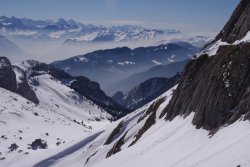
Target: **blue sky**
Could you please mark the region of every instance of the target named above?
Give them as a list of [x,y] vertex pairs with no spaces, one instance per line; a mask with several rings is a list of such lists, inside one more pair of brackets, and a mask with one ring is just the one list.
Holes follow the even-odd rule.
[[166,28],[173,28],[188,31],[215,32],[220,30],[225,23],[240,0],[0,0],[0,15],[14,16],[19,17],[26,17],[36,19],[51,19],[64,18],[69,19],[71,18],[84,23],[102,24],[103,25],[126,24],[141,25],[146,27],[163,29]]

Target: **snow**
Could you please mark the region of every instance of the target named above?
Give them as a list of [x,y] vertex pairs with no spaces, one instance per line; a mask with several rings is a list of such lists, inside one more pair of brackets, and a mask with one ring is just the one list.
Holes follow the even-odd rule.
[[209,48],[202,51],[197,55],[199,56],[203,54],[208,54],[206,55],[212,56],[216,55],[217,52],[220,46],[226,45],[230,45],[228,43],[224,42],[223,42],[220,40],[219,40],[216,42],[211,46]]
[[22,72],[17,69],[18,68],[13,68],[16,75],[16,79],[17,83],[22,83],[22,79],[25,77]]
[[159,65],[163,64],[162,63],[157,61],[158,60],[152,60],[153,63]]
[[53,32],[49,34],[49,38],[50,37],[53,39],[57,39],[61,38],[61,36],[65,33],[67,32],[65,31],[56,31],[58,32]]
[[220,46],[229,45],[238,45],[242,43],[250,42],[250,31],[246,34],[247,35],[240,40],[236,40],[233,44],[230,44],[226,42],[222,42],[222,40],[221,39],[212,44],[209,48],[206,49],[201,51],[199,54],[197,54],[198,57],[203,54],[209,54],[207,55],[212,56],[216,55],[217,52]]
[[177,56],[174,54],[172,56],[168,58],[168,61],[173,62],[175,62],[174,58]]
[[86,34],[81,36],[73,37],[75,38],[70,38],[71,40],[75,40],[79,42],[86,41],[91,41],[95,39],[98,35],[98,32],[92,32],[94,33]]
[[123,66],[124,65],[135,65],[137,63],[129,61],[123,61],[125,62],[119,62],[116,64],[121,65]]
[[0,64],[0,68],[3,67],[9,66],[9,64],[3,59],[1,59]]
[[[4,157],[6,160],[0,160],[0,166],[22,166],[21,162],[28,163],[34,163],[53,153],[61,148],[67,147],[69,143],[77,141],[81,138],[85,138],[93,134],[103,127],[111,123],[109,120],[111,117],[106,111],[100,108],[92,102],[78,94],[71,89],[49,75],[45,74],[30,79],[28,83],[34,83],[31,85],[39,100],[39,106],[14,93],[1,88],[0,89],[0,151],[0,159]],[[28,149],[27,145],[32,143],[36,139],[41,139],[46,141],[48,145],[48,149],[44,150],[35,150]],[[19,147],[16,151],[10,152],[8,151],[8,147],[15,142]],[[22,75],[19,71],[15,70],[18,82],[20,82]],[[26,63],[27,66],[22,65],[23,69],[28,69],[29,64]],[[1,138],[3,134],[7,139]],[[62,143],[57,147],[57,142]],[[97,123],[96,118],[100,119]],[[21,149],[22,152],[18,153]]]
[[240,40],[239,40],[236,41],[232,44],[237,45],[243,42],[250,42],[250,30],[246,35],[245,37]]
[[79,57],[80,61],[83,62],[89,62],[88,58],[83,57]]
[[[138,124],[138,120],[145,112],[154,101],[153,101],[122,119],[115,122],[107,126],[98,132],[84,139],[73,141],[63,146],[58,147],[57,150],[47,150],[46,154],[38,153],[30,155],[24,162],[17,158],[20,167],[25,166],[42,166],[65,167],[69,166],[76,167],[84,166],[88,157],[89,160],[85,167],[101,167],[116,166],[125,167],[136,166],[153,167],[151,166],[164,167],[168,166],[177,167],[207,167],[216,166],[235,167],[239,165],[246,167],[250,166],[250,160],[249,158],[250,150],[245,148],[250,147],[250,133],[249,122],[240,120],[234,124],[223,127],[213,136],[210,136],[206,130],[201,129],[197,129],[192,125],[193,113],[184,119],[182,116],[177,117],[172,121],[166,121],[163,119],[159,119],[160,114],[171,99],[172,93],[176,88],[176,86],[162,95],[157,99],[165,97],[165,102],[161,104],[157,111],[157,123],[150,128],[139,140],[135,145],[128,147],[130,143],[134,140],[134,137],[144,124],[148,116]],[[112,147],[126,132],[125,142],[121,148],[122,150],[109,158],[105,158],[107,153]],[[124,125],[110,145],[103,145],[113,130],[122,121]]]

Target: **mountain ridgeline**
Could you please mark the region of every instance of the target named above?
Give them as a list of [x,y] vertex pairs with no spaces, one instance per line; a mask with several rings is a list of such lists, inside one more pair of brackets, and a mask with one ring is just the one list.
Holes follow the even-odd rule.
[[[15,65],[12,66],[9,60],[5,57],[0,57],[1,66],[0,71],[0,77],[3,78],[0,83],[0,87],[2,87],[13,92],[15,92],[37,104],[39,103],[35,93],[32,88],[32,84],[40,84],[34,79],[34,77],[47,74],[51,75],[54,79],[58,80],[72,89],[76,92],[90,100],[106,111],[111,115],[112,115],[114,120],[118,119],[129,113],[130,111],[120,105],[111,98],[106,95],[100,88],[99,84],[95,82],[91,81],[87,78],[82,76],[76,77],[71,76],[63,70],[53,67],[55,66],[44,64],[37,61],[31,60],[24,61],[22,65],[29,68],[25,70]],[[28,81],[29,79],[31,83],[31,87]]]
[[49,74],[56,79],[60,81],[83,96],[92,101],[99,106],[108,112],[108,113],[114,117],[114,120],[118,119],[129,113],[130,112],[126,108],[121,106],[111,98],[106,95],[101,89],[99,84],[96,82],[94,82],[83,76],[74,77],[67,73],[63,70],[57,68],[51,65],[30,60],[26,62],[31,65],[33,73],[30,75],[33,76],[40,75],[44,73],[48,73]]
[[[250,68],[250,45],[247,41],[237,45],[231,45],[221,46],[215,55],[210,57],[207,55],[202,55],[198,58],[189,62],[186,67],[182,76],[179,84],[169,104],[165,109],[161,116],[166,118],[166,120],[173,120],[178,115],[184,115],[186,116],[193,112],[195,113],[193,120],[193,124],[198,128],[203,128],[212,131],[212,132],[217,130],[222,126],[234,122],[243,116],[246,120],[250,118]],[[250,1],[246,0],[242,0],[230,19],[227,23],[224,28],[214,41],[221,40],[225,42],[232,43],[244,37],[250,29],[249,22]]]
[[172,77],[168,78],[152,78],[145,81],[134,88],[127,93],[120,92],[120,91],[113,95],[113,99],[123,106],[132,110],[135,110],[139,108],[152,101],[167,91],[177,84],[181,74],[179,73],[178,73]]
[[[126,47],[104,50],[100,50],[90,53],[83,55],[77,56],[64,60],[51,63],[53,65],[59,68],[64,69],[70,74],[75,76],[82,75],[100,83],[102,87],[108,94],[112,94],[119,90],[119,87],[113,85],[114,84],[131,75],[140,72],[145,71],[155,66],[160,65],[164,65],[185,60],[188,59],[198,51],[199,49],[191,45],[187,45],[188,47],[186,48],[177,44],[170,43],[162,45],[150,47],[143,47],[132,49]],[[147,79],[141,81],[130,87],[130,89],[142,82],[150,78],[145,78]],[[175,71],[173,75],[174,75],[179,71]]]

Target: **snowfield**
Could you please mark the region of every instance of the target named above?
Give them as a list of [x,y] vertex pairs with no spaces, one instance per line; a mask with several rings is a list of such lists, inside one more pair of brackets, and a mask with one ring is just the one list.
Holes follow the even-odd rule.
[[[161,167],[209,167],[213,166],[228,167],[235,167],[239,165],[242,167],[250,167],[250,150],[246,148],[250,147],[250,126],[249,121],[244,121],[240,120],[234,124],[221,128],[214,136],[210,136],[206,130],[200,129],[196,129],[191,122],[194,114],[192,114],[185,118],[179,116],[170,122],[164,120],[164,117],[160,119],[159,117],[171,98],[172,92],[176,87],[175,87],[153,101],[122,119],[115,122],[101,129],[96,133],[51,149],[37,151],[31,154],[26,155],[14,153],[11,160],[9,158],[0,162],[4,166],[11,166],[26,167],[28,166],[43,167],[51,166],[56,167],[80,167],[84,166],[89,167],[114,167],[118,166],[123,167],[137,166],[150,167],[154,166]],[[146,114],[152,106],[161,100],[161,102],[156,111],[156,123],[149,128],[134,145],[130,146],[135,139],[138,133],[144,126],[150,116]],[[120,147],[120,151],[106,158],[114,146]],[[109,140],[112,133],[113,137]],[[114,132],[117,127],[118,131]]]
[[[100,108],[92,102],[81,96],[68,87],[64,85],[59,81],[46,74],[38,76],[34,77],[28,82],[33,83],[32,87],[36,94],[39,100],[39,105],[36,105],[19,95],[4,89],[0,88],[0,155],[0,166],[15,166],[19,167],[19,163],[24,162],[30,156],[34,154],[36,158],[38,154],[44,155],[49,155],[50,152],[57,149],[60,145],[65,145],[69,142],[75,141],[80,138],[84,138],[94,133],[101,128],[109,124],[111,116],[107,112]],[[36,139],[41,139],[46,141],[48,146],[46,150],[37,150],[29,149],[28,143],[29,145]],[[16,150],[10,151],[9,147],[15,143],[18,147]],[[22,82],[18,79],[21,74],[16,71],[18,82]],[[39,158],[39,160],[43,158],[43,156]],[[29,162],[33,162],[30,159]]]

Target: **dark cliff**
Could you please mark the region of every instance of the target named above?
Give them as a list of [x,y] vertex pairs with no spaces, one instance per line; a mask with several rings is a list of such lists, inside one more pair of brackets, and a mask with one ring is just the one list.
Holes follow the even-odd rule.
[[202,127],[208,130],[214,130],[227,123],[235,121],[241,116],[250,112],[249,107],[249,101],[250,78],[250,43],[246,43],[238,46],[224,46],[220,48],[216,56],[210,57],[204,55],[195,60],[189,62],[182,77],[181,78],[180,83],[169,104],[164,110],[162,117],[167,112],[166,119],[171,120],[178,115],[184,115],[186,116],[193,112],[195,113],[193,120],[193,124],[198,128]]
[[[217,54],[213,56],[203,55],[198,58],[193,60],[188,63],[181,78],[178,86],[174,93],[169,105],[163,110],[161,117],[165,117],[168,120],[172,120],[178,115],[188,116],[192,112],[194,113],[193,124],[198,128],[203,128],[214,132],[220,127],[234,122],[240,118],[250,119],[250,43],[244,42],[238,45],[231,45],[221,46],[217,52]],[[242,39],[250,29],[250,0],[242,0],[236,9],[228,22],[212,43],[220,39],[225,42],[232,43],[237,40]],[[209,47],[210,43],[205,47]]]
[[250,1],[248,0],[241,0],[241,1],[233,13],[231,17],[222,30],[211,43],[208,44],[204,47],[208,47],[211,44],[220,39],[224,42],[233,43],[234,41],[242,39],[247,33],[250,29]]

